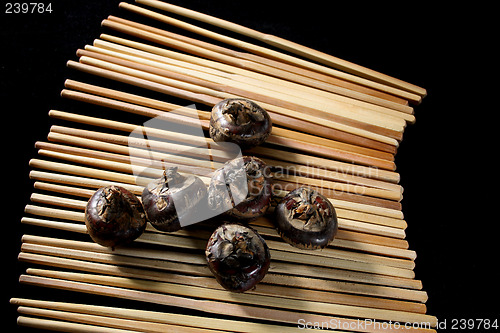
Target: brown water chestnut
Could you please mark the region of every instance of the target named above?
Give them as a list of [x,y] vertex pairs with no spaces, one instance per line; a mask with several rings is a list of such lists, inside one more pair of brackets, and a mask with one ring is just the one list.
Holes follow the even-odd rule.
[[87,203],[85,213],[85,222],[88,233],[95,242],[101,245],[114,248],[119,245],[123,245],[129,243],[141,235],[145,229],[147,221],[146,216],[141,203],[135,195],[124,188],[114,185],[101,188],[94,193]]
[[208,190],[208,205],[211,210],[219,214],[223,213],[241,220],[249,220],[254,219],[265,214],[270,205],[272,192],[270,176],[270,170],[262,160],[252,156],[243,156],[225,163],[222,167],[215,171],[212,177]]
[[243,98],[229,98],[218,103],[212,108],[209,132],[212,139],[217,142],[231,142],[237,144],[243,149],[250,148],[262,144],[270,134],[272,129],[272,122],[270,117],[266,111],[254,102]]
[[338,229],[338,223],[335,210],[333,206],[327,198],[311,188],[305,187],[299,187],[285,196],[275,209],[275,224],[279,234],[288,243],[296,247],[304,249],[320,249],[325,247],[328,243],[332,241]]
[[181,229],[181,224],[185,226],[203,220],[203,211],[207,209],[207,190],[205,185],[201,179],[193,175],[184,176],[178,173],[176,168],[170,168],[165,170],[162,177],[148,184],[143,191],[142,196],[142,202],[148,219],[155,228],[161,231],[172,232]]
[[227,223],[220,226],[214,231],[209,240],[206,249],[206,258],[210,269],[221,286],[228,290],[235,292],[244,292],[254,287],[258,282],[262,280],[269,268],[270,262],[270,254],[268,246],[262,237],[254,229],[239,224]]

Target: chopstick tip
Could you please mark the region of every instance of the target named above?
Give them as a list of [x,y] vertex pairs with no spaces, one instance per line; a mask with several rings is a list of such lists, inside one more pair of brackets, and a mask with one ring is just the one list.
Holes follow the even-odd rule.
[[16,305],[20,305],[21,299],[19,298],[11,298],[9,301],[10,304]]

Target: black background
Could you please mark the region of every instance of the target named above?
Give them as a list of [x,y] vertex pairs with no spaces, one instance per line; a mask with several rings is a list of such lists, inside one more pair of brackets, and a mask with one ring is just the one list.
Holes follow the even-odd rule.
[[[455,5],[451,7],[421,3],[390,6],[371,1],[369,5],[355,2],[340,6],[335,2],[308,1],[300,2],[276,1],[192,1],[174,3],[291,40],[426,88],[429,94],[416,109],[417,122],[406,130],[396,160],[404,188],[403,211],[408,224],[407,237],[411,249],[417,251],[416,278],[421,280],[429,296],[428,313],[448,322],[448,328],[452,319],[500,319],[498,303],[498,217],[494,214],[497,203],[497,167],[498,143],[496,128],[498,108],[497,43],[495,25],[492,16],[493,8]],[[2,132],[3,189],[2,207],[3,283],[1,304],[7,309],[3,322],[12,331],[17,329],[15,307],[7,304],[10,297],[35,297],[43,291],[38,288],[18,285],[17,278],[28,266],[17,262],[21,235],[34,229],[20,224],[24,206],[29,202],[33,182],[28,177],[28,160],[36,155],[34,141],[46,139],[50,124],[48,110],[66,106],[59,96],[65,79],[76,75],[64,66],[68,59],[76,60],[75,50],[91,42],[104,30],[99,23],[109,14],[124,16],[116,1],[60,1],[52,1],[52,14],[5,14],[5,6],[1,8],[0,100]],[[74,301],[84,299],[84,295],[70,295]]]

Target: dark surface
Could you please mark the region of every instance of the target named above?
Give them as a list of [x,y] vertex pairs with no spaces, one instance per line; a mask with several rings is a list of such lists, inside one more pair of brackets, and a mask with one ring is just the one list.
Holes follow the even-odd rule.
[[[325,7],[321,1],[289,2],[252,1],[248,2],[224,1],[174,1],[181,5],[294,41],[424,87],[428,90],[428,95],[416,109],[417,122],[406,130],[396,161],[404,189],[403,212],[408,223],[407,236],[411,249],[417,252],[416,278],[423,281],[424,289],[429,295],[428,312],[451,326],[451,319],[500,319],[498,300],[497,216],[493,214],[498,196],[495,158],[498,150],[495,128],[497,107],[496,51],[491,8],[472,7],[402,4],[391,7],[376,2],[368,6],[356,3],[335,7]],[[7,305],[10,297],[41,297],[49,292],[54,298],[78,302],[130,305],[134,303],[18,285],[17,278],[28,266],[16,261],[21,235],[25,233],[43,233],[40,228],[21,226],[20,221],[32,190],[28,162],[36,153],[33,142],[45,139],[52,122],[46,114],[51,109],[71,110],[59,96],[65,78],[77,78],[79,74],[64,67],[68,59],[76,60],[75,50],[89,43],[101,33],[100,21],[110,14],[123,16],[117,1],[59,1],[52,1],[53,14],[5,14],[5,7],[1,7],[0,89],[2,105],[4,179],[3,211],[8,217],[3,219],[4,275],[1,304],[8,310],[2,318],[9,331],[21,331],[15,324],[15,307]]]

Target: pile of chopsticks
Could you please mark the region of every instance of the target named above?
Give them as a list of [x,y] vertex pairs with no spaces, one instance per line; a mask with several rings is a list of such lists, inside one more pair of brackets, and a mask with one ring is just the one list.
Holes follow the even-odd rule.
[[[406,223],[401,208],[402,190],[393,160],[406,125],[415,121],[412,105],[418,104],[426,93],[422,88],[300,45],[203,14],[155,0],[136,0],[143,7],[127,3],[119,4],[130,16],[156,23],[155,27],[112,15],[101,23],[109,31],[77,52],[80,61],[68,61],[68,66],[100,84],[67,79],[61,96],[85,106],[85,114],[54,110],[48,113],[58,123],[51,127],[47,142],[36,142],[39,156],[30,161],[35,190],[22,222],[33,226],[60,230],[65,238],[25,234],[19,257],[21,261],[50,268],[30,268],[20,278],[20,283],[158,304],[175,308],[195,310],[196,314],[170,313],[43,300],[12,299],[13,304],[19,305],[19,324],[55,330],[109,332],[219,331],[244,332],[298,330],[301,322],[338,324],[337,329],[352,331],[377,332],[392,330],[427,331],[438,323],[436,318],[426,314],[427,295],[413,272],[416,253],[409,249],[405,236]],[[208,130],[211,107],[223,99],[242,96],[256,102],[270,113],[274,130],[265,145],[244,152],[262,158],[274,171],[274,192],[278,200],[297,185],[313,186],[331,200],[339,218],[339,232],[332,244],[322,251],[299,250],[283,242],[273,228],[272,214],[250,223],[266,240],[271,250],[272,263],[268,274],[255,290],[242,294],[234,294],[221,289],[206,266],[203,250],[213,227],[203,222],[169,235],[150,228],[130,246],[111,250],[79,236],[87,232],[83,223],[86,201],[97,188],[116,183],[138,195],[152,179],[160,177],[165,167],[177,166],[181,172],[196,174],[208,184],[212,172],[227,160],[225,152],[214,147],[208,135],[201,136],[168,128],[149,127],[146,120],[159,117],[168,123]],[[167,11],[190,21],[198,21],[271,45],[264,47],[224,35],[166,15]],[[169,26],[197,35],[198,39],[167,31]],[[198,110],[183,106],[195,102]],[[423,328],[411,323],[424,323]],[[185,101],[183,105],[169,101]]]

